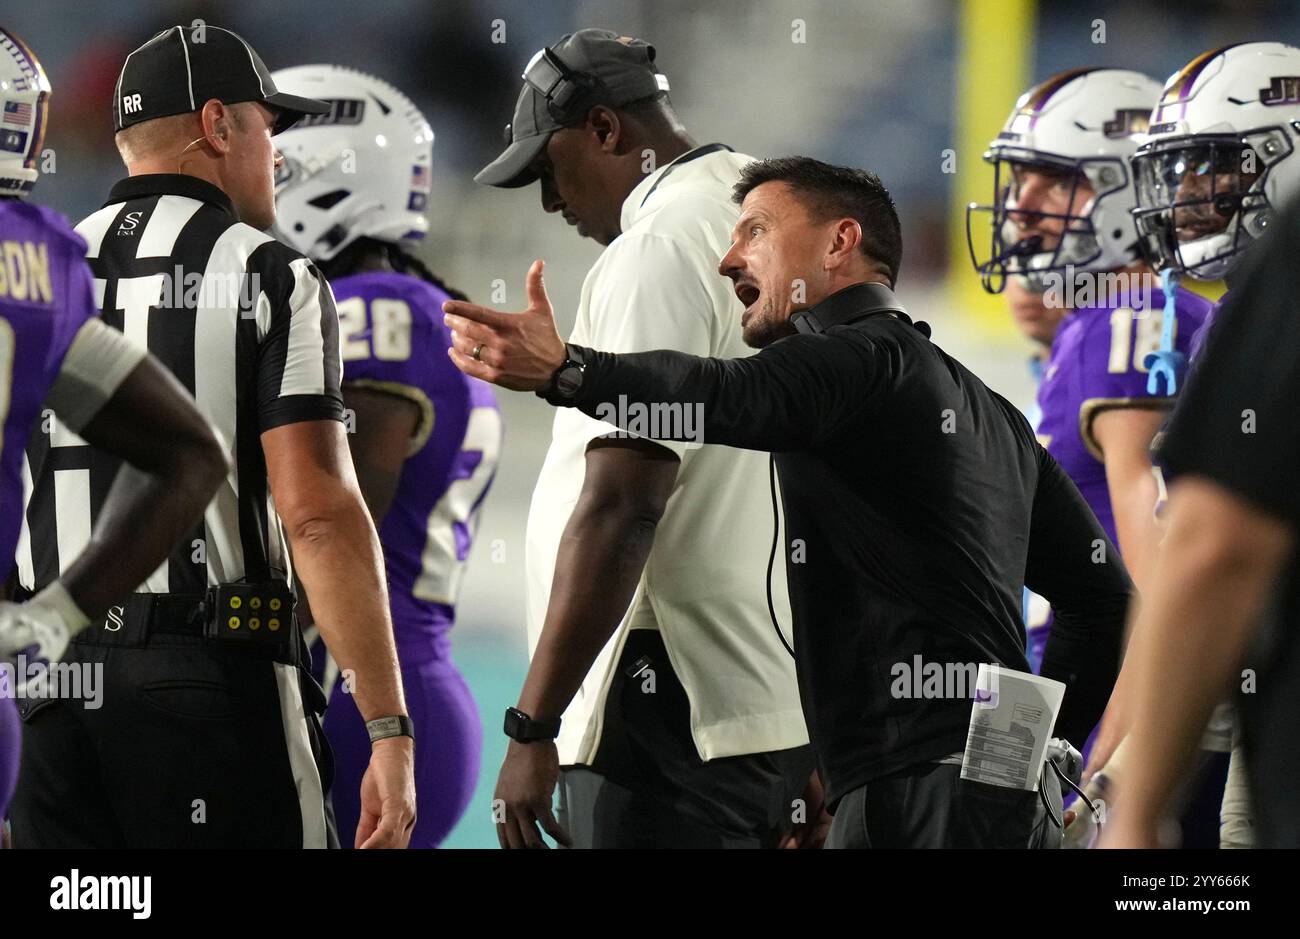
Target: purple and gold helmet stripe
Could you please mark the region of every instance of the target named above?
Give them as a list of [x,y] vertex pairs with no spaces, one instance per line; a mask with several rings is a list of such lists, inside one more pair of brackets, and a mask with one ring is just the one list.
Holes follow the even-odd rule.
[[1083,67],[1064,71],[1047,79],[1027,92],[1017,110],[1017,115],[1024,115],[1030,118],[1029,128],[1033,129],[1043,108],[1052,97],[1065,86],[1078,77],[1099,70],[1095,67]]
[[1192,60],[1168,80],[1163,90],[1161,98],[1156,107],[1153,124],[1165,122],[1164,109],[1176,105],[1181,105],[1180,118],[1186,115],[1187,99],[1197,79],[1211,61],[1223,53],[1239,44],[1230,44],[1204,52]]

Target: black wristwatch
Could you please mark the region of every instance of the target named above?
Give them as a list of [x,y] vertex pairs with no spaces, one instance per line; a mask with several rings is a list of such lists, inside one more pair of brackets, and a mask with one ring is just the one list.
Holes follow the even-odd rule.
[[559,718],[547,721],[532,719],[528,714],[514,707],[508,707],[505,712],[504,729],[505,734],[518,742],[525,743],[555,739],[559,733],[561,722]]
[[366,722],[366,729],[370,740],[372,744],[382,739],[399,736],[406,736],[414,739],[413,722],[405,714],[374,719]]
[[554,405],[563,406],[571,405],[581,389],[586,363],[582,351],[576,346],[565,343],[565,360],[555,372],[547,384],[536,390],[536,395]]

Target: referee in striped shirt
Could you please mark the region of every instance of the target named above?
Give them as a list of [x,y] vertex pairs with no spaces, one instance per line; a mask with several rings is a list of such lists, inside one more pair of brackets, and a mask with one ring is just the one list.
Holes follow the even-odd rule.
[[[116,142],[131,175],[114,187],[106,206],[80,223],[104,320],[150,349],[190,392],[233,456],[232,470],[195,528],[136,592],[78,638],[69,660],[104,664],[103,708],[90,711],[50,698],[28,713],[21,774],[13,811],[16,842],[29,847],[138,846],[335,846],[326,800],[332,762],[316,719],[325,702],[306,671],[305,647],[291,613],[294,576],[310,592],[319,629],[352,686],[373,741],[370,765],[362,785],[358,847],[405,847],[414,821],[413,742],[394,651],[379,544],[355,479],[343,426],[337,315],[328,285],[307,259],[263,233],[274,222],[274,174],[282,161],[270,138],[304,116],[328,111],[326,103],[279,93],[258,54],[236,33],[202,25],[162,31],[127,57],[114,94]],[[22,584],[38,591],[84,546],[119,463],[57,424],[28,448],[33,487],[26,511],[29,551],[18,558]]]

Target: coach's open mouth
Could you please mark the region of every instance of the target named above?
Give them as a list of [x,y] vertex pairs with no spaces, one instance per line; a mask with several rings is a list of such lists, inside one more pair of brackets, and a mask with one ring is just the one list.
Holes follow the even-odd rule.
[[740,282],[735,284],[734,289],[737,296],[744,305],[747,310],[755,304],[761,295],[761,291],[755,286],[748,283]]

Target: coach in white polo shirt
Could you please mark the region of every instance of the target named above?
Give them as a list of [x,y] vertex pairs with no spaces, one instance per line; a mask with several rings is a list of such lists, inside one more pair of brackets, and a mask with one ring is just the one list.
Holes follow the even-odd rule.
[[[563,843],[596,847],[770,847],[818,807],[794,804],[809,782],[812,765],[791,656],[773,619],[788,636],[790,617],[783,558],[769,565],[775,534],[774,499],[767,454],[609,436],[614,427],[565,408],[556,415],[551,446],[533,497],[528,524],[526,562],[531,666],[516,708],[507,710],[505,731],[513,738],[497,784],[498,834],[503,847],[540,846],[539,826]],[[742,305],[718,269],[738,214],[730,193],[748,159],[719,144],[700,146],[687,135],[667,101],[668,80],[655,68],[653,46],[603,30],[585,29],[565,37],[529,62],[505,152],[475,177],[484,184],[512,188],[539,181],[544,210],[561,213],[581,234],[608,246],[584,282],[572,342],[622,352],[669,348],[721,358],[748,354],[738,327]],[[550,811],[559,778],[559,821]]]

